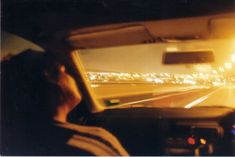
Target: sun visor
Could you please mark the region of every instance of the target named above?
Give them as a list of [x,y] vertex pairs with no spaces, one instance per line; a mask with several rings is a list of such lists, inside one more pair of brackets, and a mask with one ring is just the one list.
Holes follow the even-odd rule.
[[78,34],[71,36],[67,39],[68,41],[73,47],[78,48],[98,48],[114,46],[126,45],[139,44],[153,41],[154,39],[153,38],[145,27],[140,25],[141,26],[129,26],[108,30],[101,30],[97,32],[88,33],[82,34]]
[[235,38],[235,16],[232,17],[218,18],[211,19],[210,22],[209,29],[210,27],[211,37],[216,38]]
[[160,42],[177,42],[185,40],[204,39],[235,37],[235,16],[234,12],[229,14],[221,14],[208,16],[173,19],[164,20],[135,22],[131,23],[125,23],[109,25],[98,26],[76,30],[69,32],[70,35],[66,38],[71,45],[75,48],[99,48],[116,46],[129,45],[149,43]]
[[157,22],[148,23],[146,24],[148,29],[150,32],[150,33],[154,35],[154,37],[169,39],[186,39],[203,38],[207,38],[205,37],[209,36],[208,25],[208,17],[202,17],[198,18],[187,18],[171,20],[155,21]]

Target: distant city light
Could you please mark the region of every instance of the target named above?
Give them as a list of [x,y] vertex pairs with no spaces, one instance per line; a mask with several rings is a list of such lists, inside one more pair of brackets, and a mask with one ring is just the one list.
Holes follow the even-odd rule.
[[196,84],[196,82],[192,80],[188,80],[186,79],[182,82],[185,84]]
[[212,70],[212,72],[213,74],[217,74],[217,71],[216,70]]
[[93,88],[96,88],[100,86],[101,85],[95,84],[91,84],[92,89]]
[[151,82],[155,81],[151,78],[146,78],[146,81]]
[[224,68],[223,67],[219,67],[219,71],[222,72],[224,72]]
[[193,66],[195,71],[200,72],[210,72],[212,70],[212,66],[209,64],[197,64]]
[[[213,69],[210,73],[200,72],[196,72],[191,74],[187,74],[162,73],[139,73],[117,72],[87,72],[88,77],[92,84],[91,87],[93,88],[97,88],[99,83],[146,83],[163,84],[186,85],[201,85],[218,86],[222,86],[226,85],[226,78],[223,74],[218,72],[223,72],[225,69],[222,67],[218,67],[217,69]],[[229,64],[230,65],[233,66],[232,63],[224,65],[228,68],[230,68]],[[231,78],[231,81],[235,82],[235,78]]]
[[234,63],[235,61],[235,55],[234,53],[231,57],[231,59]]
[[224,85],[224,82],[219,82],[215,81],[211,83],[214,85],[212,86],[220,86]]
[[224,64],[225,68],[228,69],[232,69],[232,63],[227,62],[227,63]]
[[156,78],[154,79],[155,83],[164,83],[164,81],[158,78]]

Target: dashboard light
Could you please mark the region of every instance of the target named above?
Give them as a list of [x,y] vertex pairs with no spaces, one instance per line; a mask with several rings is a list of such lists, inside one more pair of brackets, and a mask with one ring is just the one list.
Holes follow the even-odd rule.
[[205,139],[201,138],[200,141],[201,144],[205,145],[207,142]]
[[188,144],[193,145],[197,144],[196,143],[195,139],[193,137],[189,137],[187,140]]
[[232,126],[232,131],[231,132],[234,137],[235,135],[235,125]]

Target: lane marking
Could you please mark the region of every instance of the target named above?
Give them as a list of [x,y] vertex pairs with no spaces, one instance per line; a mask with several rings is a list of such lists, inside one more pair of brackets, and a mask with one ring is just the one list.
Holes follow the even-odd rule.
[[137,101],[130,102],[121,104],[117,106],[113,106],[116,107],[122,107],[123,106],[136,104],[150,101],[158,100],[174,96],[183,95],[189,93],[196,92],[195,90],[194,92],[195,88],[193,91],[192,90],[179,93],[171,94],[169,94],[162,96],[159,97],[146,99]]
[[221,88],[219,88],[215,90],[206,95],[199,98],[191,102],[184,107],[184,108],[188,109],[206,100],[207,99],[209,99],[207,98],[216,92],[216,91],[220,89]]
[[188,109],[192,107],[192,106],[196,106],[195,105],[200,103],[204,101],[209,97],[207,96],[203,96],[205,97],[202,97],[193,101],[185,106],[186,107],[183,107]]

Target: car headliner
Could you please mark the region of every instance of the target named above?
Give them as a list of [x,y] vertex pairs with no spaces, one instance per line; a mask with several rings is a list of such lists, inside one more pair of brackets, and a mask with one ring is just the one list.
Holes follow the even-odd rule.
[[94,26],[113,23],[118,23],[138,21],[142,21],[177,18],[182,17],[188,17],[206,15],[215,14],[234,11],[235,5],[235,0],[158,0],[134,0],[136,1],[128,0],[116,0],[112,1],[108,0],[35,0],[24,0],[20,1],[16,0],[3,0],[2,15],[3,30],[14,33],[37,42],[44,40],[48,37],[48,35],[58,31],[74,28],[83,28],[89,26]]

